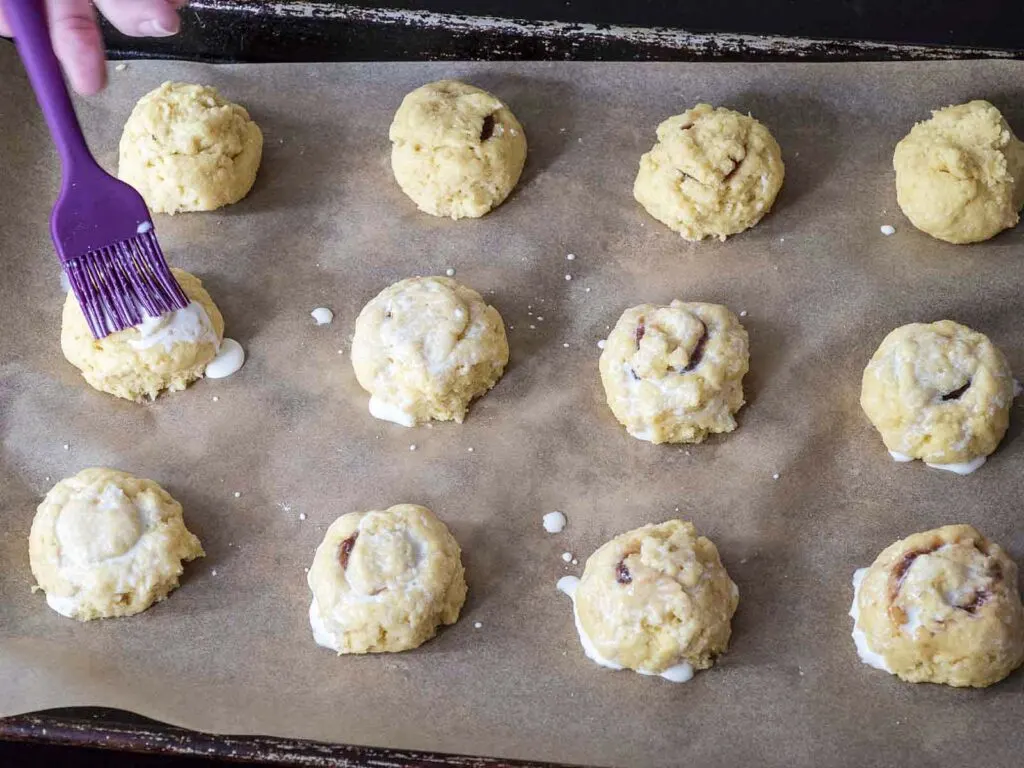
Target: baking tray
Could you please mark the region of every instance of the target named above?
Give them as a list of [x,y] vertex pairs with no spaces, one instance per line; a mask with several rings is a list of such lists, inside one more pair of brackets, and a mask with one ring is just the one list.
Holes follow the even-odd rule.
[[[349,765],[370,763],[383,757],[381,752],[357,747],[336,748],[288,740],[190,735],[177,729],[120,715],[110,710],[66,710],[56,715],[26,716],[2,721],[1,732],[8,738],[46,739],[60,743],[106,744],[128,749],[173,752],[183,754],[198,754],[204,750],[208,753],[236,756],[240,758],[287,762],[316,758],[326,764]],[[395,751],[387,756],[396,765],[410,765],[428,761],[443,761],[450,758]],[[906,57],[918,55],[916,49],[907,49]],[[575,49],[584,58],[588,48]],[[831,762],[838,765],[842,759],[837,755]],[[451,758],[452,764],[461,764],[458,758]],[[483,760],[472,764],[492,764]],[[441,55],[442,51],[433,51],[433,56]],[[831,759],[823,759],[826,765]],[[540,48],[541,52],[552,49]],[[493,764],[504,764],[496,760]]]
[[918,60],[958,58],[1020,58],[1024,53],[1019,37],[1009,32],[1019,25],[1020,10],[1000,0],[978,0],[968,5],[951,1],[907,0],[896,5],[886,0],[862,0],[854,6],[810,1],[680,4],[655,2],[613,3],[590,0],[562,4],[539,1],[511,4],[478,0],[354,4],[333,0],[193,0],[183,14],[183,32],[174,38],[148,39],[124,37],[108,26],[104,32],[115,55],[231,62],[474,60],[702,61],[807,61]]

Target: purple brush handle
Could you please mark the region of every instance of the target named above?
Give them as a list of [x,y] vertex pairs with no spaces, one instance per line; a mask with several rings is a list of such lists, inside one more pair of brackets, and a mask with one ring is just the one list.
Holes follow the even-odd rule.
[[72,169],[83,164],[95,165],[76,117],[50,37],[43,0],[2,0],[3,8],[15,38],[16,45],[63,163],[66,181],[71,174]]

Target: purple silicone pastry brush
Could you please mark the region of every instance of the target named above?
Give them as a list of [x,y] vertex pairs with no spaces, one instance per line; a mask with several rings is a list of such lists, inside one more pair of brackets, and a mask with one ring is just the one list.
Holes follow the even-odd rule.
[[136,190],[106,173],[92,157],[83,136],[50,41],[43,0],[0,0],[15,37],[16,45],[61,158],[63,170],[62,188],[51,215],[51,234],[57,253],[94,336],[100,338],[140,323],[144,314],[155,317],[187,306],[189,301],[168,267],[158,243],[147,206]]

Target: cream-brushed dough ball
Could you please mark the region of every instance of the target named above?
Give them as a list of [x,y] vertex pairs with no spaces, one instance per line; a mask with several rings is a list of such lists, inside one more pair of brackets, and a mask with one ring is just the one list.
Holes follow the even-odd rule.
[[183,571],[182,563],[205,555],[199,541],[184,525],[182,507],[158,483],[112,469],[90,468],[56,484],[40,504],[30,529],[29,550],[32,572],[50,607],[65,616],[83,621],[98,618],[128,616],[144,611],[174,590]]
[[502,318],[477,292],[451,279],[443,277],[417,277],[400,281],[388,287],[367,304],[357,318],[352,349],[352,362],[359,384],[371,394],[369,409],[373,416],[409,427],[432,420],[462,422],[471,400],[485,393],[498,382],[508,361],[509,350]]
[[909,536],[885,548],[870,567],[858,570],[854,577],[854,598],[850,613],[854,620],[853,635],[859,656],[868,665],[889,672],[908,682],[928,682],[960,687],[986,687],[1006,677],[1024,661],[1024,610],[1019,593],[1017,566],[1002,549],[969,525],[951,525]]
[[415,648],[434,636],[440,626],[456,623],[467,592],[460,547],[446,526],[426,507],[403,503],[384,510],[345,514],[332,523],[317,549],[307,580],[314,597],[308,610],[315,641],[341,654],[356,653],[398,652]]
[[126,123],[120,143],[119,177],[137,189],[145,200],[151,211],[165,213],[212,210],[240,201],[252,187],[262,155],[263,135],[244,107],[223,99],[214,87],[172,82],[166,82],[140,99]]
[[698,535],[693,523],[673,519],[657,525],[647,525],[618,536],[600,547],[588,560],[578,585],[560,582],[559,587],[572,595],[576,627],[587,656],[604,667],[631,669],[646,675],[659,675],[676,682],[688,681],[695,671],[710,668],[718,656],[726,651],[731,633],[731,619],[739,603],[739,593],[722,564],[717,549],[709,539]]
[[887,448],[898,461],[919,459],[933,466],[965,474],[977,468],[997,447],[1008,427],[1014,392],[1014,382],[1006,357],[985,335],[949,320],[927,324],[915,323],[899,327],[886,336],[865,369],[862,378],[861,404],[865,413],[879,432]]
[[748,336],[736,315],[723,305],[675,301],[667,306],[647,304],[630,308],[624,312],[609,335],[598,363],[608,405],[632,437],[656,443],[700,443],[710,434],[733,431],[737,426],[734,415],[744,404],[742,380],[749,367]]
[[216,355],[224,334],[224,322],[220,312],[198,278],[183,270],[172,268],[173,274],[191,302],[185,309],[165,314],[158,318],[148,317],[140,324],[97,340],[92,336],[85,317],[73,293],[69,292],[64,305],[61,335],[61,347],[67,360],[81,370],[83,377],[95,389],[126,399],[137,401],[156,398],[163,390],[178,391],[199,378]]
[[527,146],[524,130],[509,108],[492,94],[470,85],[452,79],[426,84],[408,94],[397,111],[390,129],[393,173],[402,190],[427,214],[455,219],[482,216],[505,200],[517,183],[526,160]]

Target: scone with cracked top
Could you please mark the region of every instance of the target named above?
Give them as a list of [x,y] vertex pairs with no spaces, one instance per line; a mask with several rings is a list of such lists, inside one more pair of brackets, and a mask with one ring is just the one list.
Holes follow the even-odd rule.
[[446,526],[425,507],[401,503],[386,510],[346,514],[333,521],[317,549],[307,580],[313,595],[309,613],[315,641],[342,654],[357,653],[397,652],[415,648],[434,636],[440,626],[456,623],[467,592],[460,547]]
[[657,143],[641,159],[633,190],[635,199],[655,218],[688,240],[698,241],[712,236],[722,240],[752,227],[770,210],[783,183],[785,170],[779,145],[766,127],[751,116],[701,103],[683,113],[667,119],[657,127]]
[[895,459],[901,461],[919,459],[933,466],[962,473],[974,470],[995,450],[1007,430],[1014,392],[1014,381],[1006,358],[985,335],[949,319],[927,324],[915,323],[898,327],[887,335],[865,368],[862,379],[861,406]]
[[893,159],[898,204],[915,227],[938,239],[955,244],[973,243],[986,240],[1018,223],[1020,210],[1024,202],[1024,143],[1019,140],[996,107],[982,99],[933,111],[931,118],[919,123],[897,144]]
[[373,416],[409,427],[432,420],[462,422],[471,400],[489,391],[500,378],[508,361],[509,349],[501,315],[475,291],[447,277],[415,277],[398,282],[385,289],[365,306],[356,321],[352,350],[352,362],[359,384],[371,394],[369,409]]
[[735,413],[744,405],[742,379],[749,369],[748,335],[736,315],[723,305],[675,301],[667,306],[648,304],[632,307],[624,312],[607,338],[599,366],[608,404],[614,414],[632,436],[655,443],[699,443],[712,433],[730,432],[736,428]]
[[909,682],[928,682],[960,687],[985,687],[1003,679],[1024,662],[1024,610],[1019,593],[1017,566],[1002,549],[969,525],[951,525],[909,536],[884,549],[870,567],[858,570],[854,578],[854,599],[850,614],[854,619],[853,635],[859,656],[866,663]]
[[432,215],[455,219],[482,216],[503,202],[515,187],[524,166],[527,152],[525,132],[517,119],[503,102],[484,90],[455,80],[443,80],[424,85],[408,94],[395,114],[390,130],[392,168],[398,184],[419,209]]
[[177,588],[184,562],[205,555],[199,541],[185,526],[181,505],[155,482],[112,469],[91,467],[54,485],[40,505],[33,520],[29,540],[31,570],[50,607],[62,615],[84,621],[99,618],[129,616],[145,610]]
[[172,268],[172,273],[191,302],[187,307],[155,318],[147,315],[141,324],[109,335],[102,339],[95,339],[73,292],[69,292],[64,305],[61,333],[61,348],[66,359],[80,370],[86,381],[97,390],[122,398],[139,402],[154,399],[164,390],[179,391],[203,375],[207,365],[215,358],[224,336],[224,319],[199,279],[184,270]]
[[710,668],[718,656],[726,651],[731,633],[731,620],[739,601],[738,591],[721,562],[717,549],[709,539],[698,535],[693,523],[671,520],[655,525],[647,525],[617,536],[590,555],[573,597],[577,629],[588,656],[603,666],[631,669],[648,675],[661,675],[678,682],[688,680],[694,671]]
[[166,82],[141,98],[126,123],[120,143],[119,177],[140,192],[151,211],[172,214],[180,212],[213,210],[239,201],[247,195],[254,183],[262,155],[263,133],[242,106],[223,99],[214,87],[174,82]]

